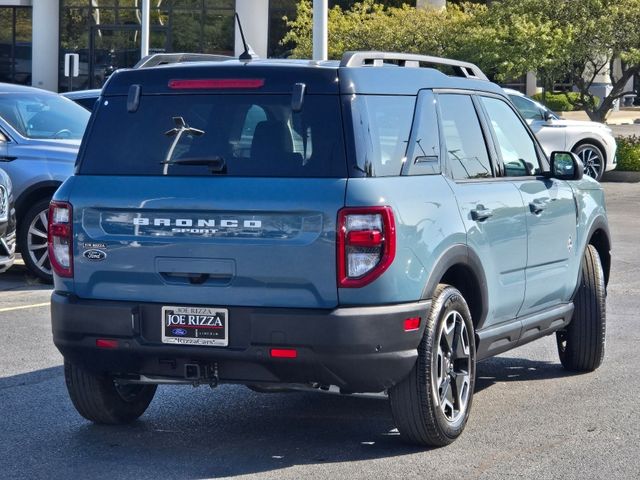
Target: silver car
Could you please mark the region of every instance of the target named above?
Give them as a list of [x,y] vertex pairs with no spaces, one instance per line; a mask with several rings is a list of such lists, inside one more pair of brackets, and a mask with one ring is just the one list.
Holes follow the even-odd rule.
[[6,171],[12,181],[17,223],[17,246],[28,269],[43,281],[51,281],[52,277],[47,248],[47,224],[48,208],[51,197],[61,183],[72,174],[78,150],[90,113],[75,103],[56,94],[36,88],[0,83],[0,168]]
[[598,122],[569,120],[561,118],[546,107],[532,99],[515,90],[509,89],[504,89],[517,109],[525,119],[540,142],[548,156],[554,151],[570,151],[577,154],[582,161],[585,168],[585,173],[597,180],[601,179],[605,171],[616,169],[616,153],[617,145],[611,129],[607,126]]

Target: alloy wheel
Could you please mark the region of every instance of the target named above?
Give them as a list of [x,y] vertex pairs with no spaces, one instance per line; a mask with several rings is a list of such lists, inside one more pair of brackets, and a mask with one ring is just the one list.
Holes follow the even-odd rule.
[[455,423],[463,417],[467,409],[470,393],[470,381],[471,361],[469,337],[463,317],[459,312],[454,310],[449,312],[441,325],[436,338],[436,354],[433,358],[432,367],[432,386],[437,404],[446,420],[451,423]]
[[597,180],[601,177],[603,169],[603,158],[602,154],[598,148],[592,145],[582,145],[576,152],[578,156],[582,161],[584,166],[584,173]]
[[45,209],[33,218],[29,226],[27,237],[27,244],[28,254],[34,264],[44,273],[48,275],[52,274],[47,245],[48,229],[48,210]]

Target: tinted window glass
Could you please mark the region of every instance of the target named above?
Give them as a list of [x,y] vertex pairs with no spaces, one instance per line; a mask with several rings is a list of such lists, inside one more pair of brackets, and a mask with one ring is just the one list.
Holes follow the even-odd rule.
[[441,113],[441,123],[446,146],[447,160],[453,179],[463,179],[484,178],[492,176],[492,170],[485,142],[479,121],[471,98],[466,95],[446,95],[438,95],[439,108]]
[[7,94],[0,95],[0,116],[16,130],[21,136],[37,139],[81,139],[90,115],[88,111],[71,101],[55,95],[23,94]]
[[393,176],[400,175],[409,137],[414,112],[415,96],[396,96],[356,95],[351,105],[351,109],[354,127],[354,135],[357,163],[360,169],[364,170],[368,176]]
[[290,95],[183,95],[142,96],[138,110],[134,114],[126,111],[126,97],[103,98],[88,138],[80,168],[80,174],[117,175],[198,175],[225,174],[229,176],[308,177],[345,177],[346,173],[341,116],[338,96],[306,96],[302,113],[292,113]]
[[528,132],[518,117],[506,102],[495,98],[481,97],[494,131],[505,169],[505,176],[524,176],[538,174],[540,170],[535,145]]
[[439,133],[434,94],[428,90],[420,94],[417,104],[412,136],[407,154],[407,162],[406,173],[410,175],[414,175],[437,174],[441,171],[439,159],[440,154]]

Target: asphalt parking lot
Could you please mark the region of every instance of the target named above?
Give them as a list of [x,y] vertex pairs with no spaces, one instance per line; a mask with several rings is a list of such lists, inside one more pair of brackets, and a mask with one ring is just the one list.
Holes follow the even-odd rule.
[[463,436],[449,447],[427,451],[403,445],[396,432],[385,400],[306,393],[257,394],[241,386],[203,387],[161,387],[146,414],[129,427],[97,427],[83,420],[74,410],[65,391],[61,357],[51,342],[48,302],[50,289],[31,280],[19,264],[0,278],[0,479],[73,478],[201,479],[219,477],[299,479],[304,478],[435,478],[638,479],[640,475],[640,378],[636,369],[640,363],[638,316],[640,309],[640,184],[605,184],[614,244],[612,274],[609,286],[607,349],[604,365],[593,374],[569,375],[558,362],[553,336],[478,364],[476,392],[471,419]]

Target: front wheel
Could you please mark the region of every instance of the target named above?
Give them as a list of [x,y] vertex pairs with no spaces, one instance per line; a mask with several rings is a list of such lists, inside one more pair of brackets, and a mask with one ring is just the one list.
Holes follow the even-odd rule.
[[582,161],[584,166],[584,173],[598,181],[600,181],[604,173],[606,165],[605,156],[600,147],[592,143],[586,142],[588,143],[583,143],[576,147],[573,151]]
[[157,389],[157,385],[137,385],[133,384],[119,385],[109,375],[101,375],[89,372],[65,360],[64,365],[65,380],[68,392],[74,406],[81,416],[97,424],[109,424],[113,425],[130,423],[142,415],[146,410],[153,398]]
[[559,355],[562,364],[567,370],[588,372],[593,371],[599,367],[603,361],[605,348],[606,314],[606,290],[603,270],[598,252],[592,245],[588,245],[582,260],[580,284],[574,300],[574,313],[571,322],[566,329],[557,332],[556,336]]
[[427,446],[444,446],[451,443],[463,433],[471,409],[475,380],[475,344],[473,324],[467,303],[461,293],[453,287],[446,285],[439,285],[434,295],[432,306],[427,319],[423,338],[418,349],[418,358],[410,374],[398,384],[390,389],[389,398],[393,417],[402,438],[411,443]]
[[20,225],[17,235],[17,240],[19,249],[26,267],[31,273],[43,281],[49,283],[53,281],[51,266],[48,253],[47,243],[49,199],[45,198],[38,201],[29,209],[24,217],[20,221]]

